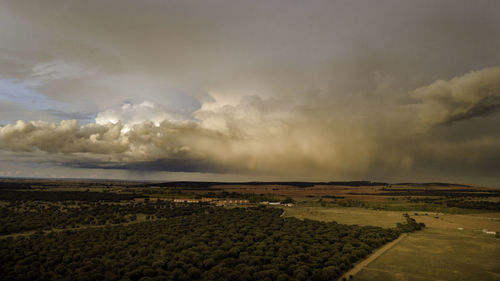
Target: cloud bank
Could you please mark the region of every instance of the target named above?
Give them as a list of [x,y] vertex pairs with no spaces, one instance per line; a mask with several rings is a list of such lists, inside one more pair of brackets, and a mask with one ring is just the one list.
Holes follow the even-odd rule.
[[[389,179],[393,170],[403,175],[414,172],[425,173],[456,170],[471,174],[493,176],[500,162],[494,155],[500,155],[500,132],[470,129],[479,123],[496,123],[500,83],[500,68],[488,68],[444,81],[437,81],[408,93],[418,99],[414,104],[387,105],[386,112],[363,110],[364,116],[346,115],[350,109],[331,111],[331,102],[324,100],[306,105],[295,105],[276,98],[264,99],[257,96],[245,96],[236,104],[207,103],[190,116],[177,116],[164,108],[145,101],[138,104],[127,103],[117,108],[98,113],[95,123],[80,126],[76,120],[66,120],[56,123],[37,121],[22,121],[0,127],[0,149],[8,151],[30,152],[50,160],[52,154],[55,162],[69,167],[153,171],[229,173],[310,177],[317,178],[365,178],[375,173]],[[468,137],[457,133],[464,129],[472,133]],[[389,125],[384,120],[392,120]]]
[[326,1],[204,0],[140,1],[5,0],[0,3],[0,175],[19,173],[26,176],[45,169],[52,174],[64,176],[94,174],[127,177],[135,171],[155,171],[159,180],[169,170],[188,180],[187,175],[217,173],[212,179],[237,178],[242,175],[251,180],[264,175],[281,179],[328,180],[353,180],[451,181],[498,183],[500,119],[499,112],[500,21],[498,1],[425,0],[421,1]]

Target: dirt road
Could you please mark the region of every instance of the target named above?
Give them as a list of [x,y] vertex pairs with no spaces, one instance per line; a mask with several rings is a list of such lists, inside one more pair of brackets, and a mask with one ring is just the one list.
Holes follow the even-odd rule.
[[342,278],[346,278],[348,281],[350,275],[354,276],[365,267],[370,263],[376,259],[381,255],[401,241],[407,237],[408,235],[406,232],[399,237],[393,241],[383,246],[378,249],[372,254],[367,258],[363,260],[359,263],[355,265],[352,269],[339,278],[339,280],[342,280]]

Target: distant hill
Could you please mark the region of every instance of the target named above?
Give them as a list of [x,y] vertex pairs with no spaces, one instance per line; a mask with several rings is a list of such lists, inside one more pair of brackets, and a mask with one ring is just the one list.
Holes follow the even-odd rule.
[[204,189],[211,188],[215,186],[242,185],[257,186],[270,185],[289,186],[293,186],[301,188],[305,188],[310,187],[317,185],[342,186],[381,186],[387,185],[389,184],[380,182],[360,181],[343,181],[321,182],[295,182],[297,181],[289,182],[213,182],[191,181],[172,181],[174,182],[153,183],[144,185],[150,187],[175,187],[187,189]]
[[470,185],[460,184],[445,183],[439,182],[420,183],[412,183],[406,182],[404,183],[396,183],[393,185],[401,185],[417,187],[422,186],[429,186],[448,187],[470,187]]

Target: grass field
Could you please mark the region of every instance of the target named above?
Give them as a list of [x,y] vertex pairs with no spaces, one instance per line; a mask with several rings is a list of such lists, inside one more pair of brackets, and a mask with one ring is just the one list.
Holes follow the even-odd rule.
[[454,214],[429,214],[429,216],[411,216],[419,222],[425,223],[427,227],[432,228],[441,228],[452,229],[463,228],[466,230],[478,230],[487,229],[493,231],[500,231],[500,213],[487,213],[483,214],[460,215]]
[[399,280],[500,280],[500,239],[476,231],[468,230],[460,231],[455,229],[437,228],[431,228],[411,234],[395,246],[386,252],[355,275],[354,280],[363,281],[371,281],[382,280],[386,281]]
[[[410,211],[410,215],[419,222],[423,222],[428,226],[425,230],[412,233],[361,269],[355,276],[353,280],[363,281],[422,280],[500,280],[500,239],[492,235],[485,234],[480,230],[485,229],[496,231],[500,231],[500,213],[490,213],[465,215],[434,213],[419,212],[417,217]],[[365,225],[372,225],[386,227],[394,227],[397,222],[403,222],[403,212],[393,211],[379,211],[361,208],[345,207],[324,207],[318,204],[300,204],[289,208],[285,207],[285,216],[293,216],[303,219],[309,219],[325,221],[335,221],[339,223]]]
[[345,207],[339,207],[331,208],[314,205],[298,205],[288,208],[284,208],[285,212],[285,216],[293,216],[302,219],[309,219],[323,221],[335,221],[339,223],[346,224],[371,225],[385,227],[395,227],[398,222],[404,223],[405,220],[402,214],[405,212],[391,211],[379,211],[361,208]]

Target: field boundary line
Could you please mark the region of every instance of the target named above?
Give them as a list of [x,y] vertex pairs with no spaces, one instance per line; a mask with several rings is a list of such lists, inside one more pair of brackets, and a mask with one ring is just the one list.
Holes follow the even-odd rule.
[[[41,230],[46,234],[54,232],[74,231],[97,228],[102,228],[118,226],[124,226],[136,224],[146,222],[150,222],[163,220],[163,218],[155,218],[155,219],[136,221],[132,221],[121,223],[115,224],[93,225],[79,225],[79,227],[71,228],[53,228],[46,230]],[[40,230],[31,230],[29,231],[19,232],[0,235],[0,240],[4,239],[20,237],[25,237],[33,235]]]
[[350,275],[355,276],[355,275],[369,264],[375,260],[384,253],[391,249],[393,247],[400,242],[405,238],[408,237],[408,233],[404,233],[401,235],[396,239],[384,245],[376,250],[369,256],[365,259],[358,263],[352,268],[338,279],[339,281],[343,279],[341,278],[346,278],[348,281]]

